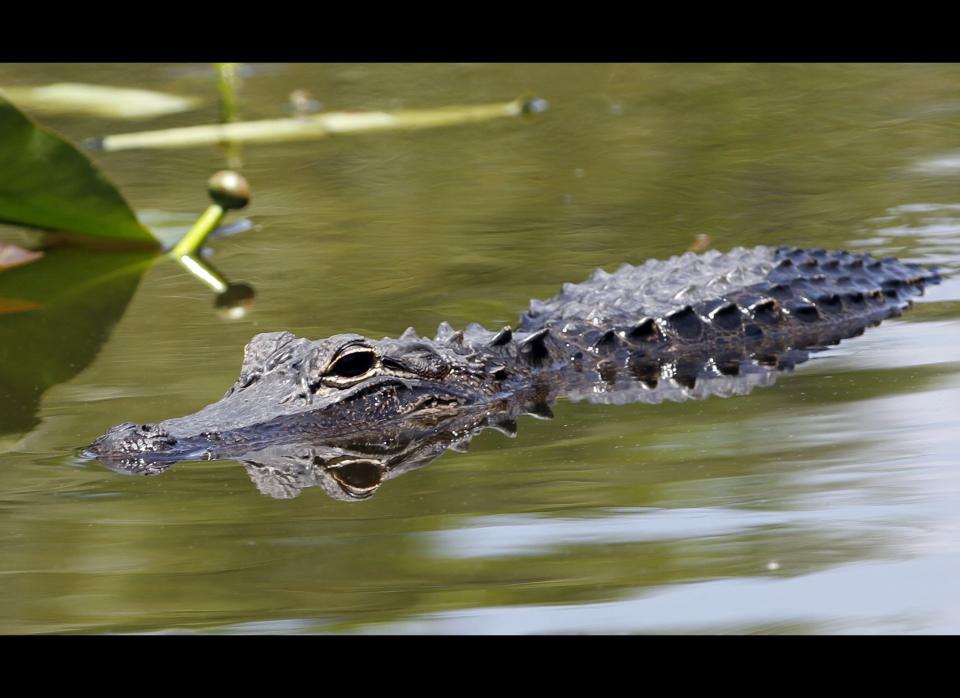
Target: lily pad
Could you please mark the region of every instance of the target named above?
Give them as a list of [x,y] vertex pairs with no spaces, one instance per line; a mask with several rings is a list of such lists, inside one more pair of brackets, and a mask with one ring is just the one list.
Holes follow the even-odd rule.
[[0,92],[27,110],[55,114],[79,114],[110,118],[141,119],[182,112],[192,109],[199,103],[198,99],[147,90],[78,83],[58,83],[49,85],[29,87],[23,86],[3,88]]
[[65,233],[82,239],[156,250],[158,243],[147,228],[143,226],[121,194],[87,157],[71,144],[51,131],[33,122],[8,101],[0,96],[0,221]]

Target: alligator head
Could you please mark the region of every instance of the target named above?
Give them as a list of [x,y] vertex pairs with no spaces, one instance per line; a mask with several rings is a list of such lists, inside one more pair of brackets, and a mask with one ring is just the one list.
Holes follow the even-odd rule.
[[86,453],[103,461],[141,467],[179,460],[208,459],[246,452],[261,445],[289,442],[306,434],[319,438],[348,434],[370,424],[386,425],[401,418],[408,423],[430,423],[497,392],[488,367],[473,354],[459,347],[419,338],[409,332],[399,339],[371,340],[356,334],[343,334],[316,341],[299,338],[286,331],[256,335],[246,347],[239,377],[222,399],[193,414],[155,424],[123,423],[112,428],[91,445]]

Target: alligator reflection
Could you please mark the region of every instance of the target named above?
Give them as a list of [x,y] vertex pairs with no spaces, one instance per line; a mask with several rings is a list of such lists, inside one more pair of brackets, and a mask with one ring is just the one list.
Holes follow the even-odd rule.
[[[416,421],[408,420],[339,437],[318,439],[302,438],[239,453],[221,453],[216,458],[228,458],[242,463],[253,483],[262,494],[279,499],[289,499],[297,496],[306,488],[319,487],[332,498],[343,501],[360,501],[370,498],[384,482],[429,464],[448,450],[464,451],[472,439],[483,430],[492,429],[511,437],[517,434],[517,419],[523,415],[547,420],[553,417],[551,406],[559,396],[535,390],[451,416],[422,416]],[[677,402],[714,396],[727,397],[746,394],[756,387],[772,385],[777,373],[776,369],[753,366],[751,370],[738,376],[698,377],[677,375],[659,380],[620,375],[598,383],[586,374],[581,386],[563,393],[563,398],[609,404]],[[119,474],[160,475],[178,461],[112,460],[100,457],[99,461]],[[793,362],[802,361],[807,355],[794,351]]]

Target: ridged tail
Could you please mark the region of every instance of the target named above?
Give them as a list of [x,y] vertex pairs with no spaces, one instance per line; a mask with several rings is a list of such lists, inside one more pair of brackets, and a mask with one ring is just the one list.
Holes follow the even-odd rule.
[[890,316],[899,315],[926,286],[941,280],[936,270],[891,258],[877,259],[871,255],[790,247],[758,248],[684,255],[664,261],[651,261],[639,266],[625,265],[613,274],[599,270],[583,284],[565,284],[561,293],[548,301],[533,301],[529,311],[522,316],[518,332],[533,332],[546,328],[571,350],[585,350],[602,361],[605,357],[616,366],[623,357],[642,373],[668,363],[687,364],[686,373],[703,374],[706,368],[733,373],[744,360],[780,367],[797,362],[790,350],[815,350],[855,335]]

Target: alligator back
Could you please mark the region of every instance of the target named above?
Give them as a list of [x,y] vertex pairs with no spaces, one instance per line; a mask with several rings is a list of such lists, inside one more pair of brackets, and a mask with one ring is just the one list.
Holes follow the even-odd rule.
[[521,318],[517,336],[547,331],[572,355],[579,351],[593,360],[600,374],[606,367],[612,381],[621,368],[652,387],[665,369],[682,386],[704,376],[739,375],[747,365],[786,369],[806,358],[806,351],[817,350],[863,332],[864,328],[900,313],[926,285],[940,280],[935,270],[893,258],[877,259],[870,255],[785,247],[737,248],[725,254],[713,251],[700,255],[689,253],[664,261],[652,260],[640,266],[624,265],[613,274],[599,269],[583,284],[564,284],[559,295],[546,301],[534,300]]

